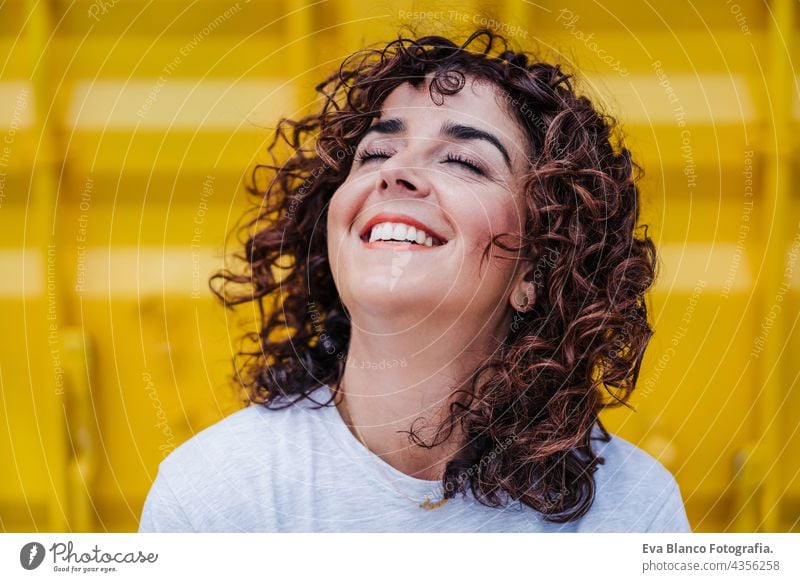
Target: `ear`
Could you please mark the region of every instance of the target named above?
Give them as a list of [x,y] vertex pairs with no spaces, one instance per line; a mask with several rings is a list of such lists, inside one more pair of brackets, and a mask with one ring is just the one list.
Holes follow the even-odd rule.
[[533,271],[533,267],[527,267],[521,270],[515,275],[509,296],[509,301],[513,309],[520,312],[525,312],[531,309],[535,302],[535,295],[536,287],[533,281],[528,280]]

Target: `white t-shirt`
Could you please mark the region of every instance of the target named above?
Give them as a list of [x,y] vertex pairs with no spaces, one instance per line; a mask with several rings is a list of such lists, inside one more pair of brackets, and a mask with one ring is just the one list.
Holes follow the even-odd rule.
[[433,503],[443,498],[441,481],[421,480],[402,473],[365,448],[348,429],[335,406],[317,407],[331,399],[330,387],[322,384],[310,394],[315,403],[306,399],[279,411],[253,405],[233,414],[195,435],[163,460],[145,502],[139,532],[603,532],[691,532],[678,486],[673,477],[658,461],[630,443],[613,435],[610,442],[592,441],[596,451],[606,459],[594,474],[597,494],[589,511],[579,520],[563,524],[547,523],[539,513],[517,501],[499,509],[482,505],[468,492],[465,499],[461,493],[436,509],[427,510],[418,506],[427,496]]

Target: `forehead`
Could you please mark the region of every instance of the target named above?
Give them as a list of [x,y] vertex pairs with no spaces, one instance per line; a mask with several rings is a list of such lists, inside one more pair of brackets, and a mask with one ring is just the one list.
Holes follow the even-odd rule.
[[487,81],[467,76],[463,87],[458,93],[451,95],[436,95],[438,104],[433,102],[429,90],[431,75],[416,88],[407,82],[395,88],[384,101],[381,107],[381,117],[401,117],[407,119],[407,126],[414,131],[429,131],[434,134],[444,119],[456,120],[499,134],[507,143],[516,144],[526,143],[524,130],[509,112],[501,106],[500,89],[495,85]]

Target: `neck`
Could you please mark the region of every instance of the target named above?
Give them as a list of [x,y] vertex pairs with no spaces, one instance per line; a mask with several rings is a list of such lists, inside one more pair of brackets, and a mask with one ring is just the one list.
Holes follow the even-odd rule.
[[[344,394],[345,405],[338,405],[342,415],[354,434],[369,449],[398,470],[417,479],[438,480],[442,478],[446,464],[462,447],[463,435],[459,425],[454,425],[448,436],[449,427],[437,436],[435,431],[450,412],[449,404],[459,397],[455,390],[471,391],[472,374],[484,359],[498,348],[500,335],[488,333],[487,328],[468,330],[462,325],[443,326],[434,333],[421,333],[418,326],[404,326],[402,331],[367,333],[364,326],[353,325],[347,360],[339,387]],[[409,435],[403,431],[411,431],[412,423],[416,435],[424,444],[441,443],[432,448],[424,448],[409,440]],[[505,317],[498,328],[508,323]]]

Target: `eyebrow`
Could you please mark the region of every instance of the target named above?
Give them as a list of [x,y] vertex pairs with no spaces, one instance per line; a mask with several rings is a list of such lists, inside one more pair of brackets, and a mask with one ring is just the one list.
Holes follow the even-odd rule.
[[[448,120],[443,125],[440,130],[440,135],[444,137],[450,137],[459,140],[482,140],[488,142],[499,150],[503,157],[510,171],[511,167],[510,157],[507,150],[496,136],[486,131],[467,125],[455,123]],[[389,118],[377,122],[368,128],[362,137],[362,139],[371,133],[376,133],[388,135],[393,135],[402,133],[406,130],[406,126],[403,120],[398,118]]]

